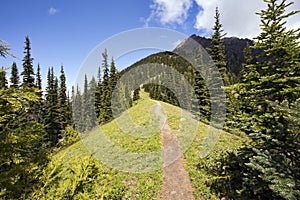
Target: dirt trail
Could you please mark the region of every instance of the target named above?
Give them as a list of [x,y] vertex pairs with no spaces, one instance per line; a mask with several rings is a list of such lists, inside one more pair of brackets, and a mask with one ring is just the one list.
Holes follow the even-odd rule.
[[163,148],[163,181],[162,188],[161,199],[166,200],[193,200],[195,199],[193,195],[193,190],[189,176],[187,172],[184,168],[184,157],[181,150],[176,137],[172,132],[167,122],[166,116],[161,112],[161,105],[158,101],[156,106],[155,113],[160,117],[160,121],[161,137]]

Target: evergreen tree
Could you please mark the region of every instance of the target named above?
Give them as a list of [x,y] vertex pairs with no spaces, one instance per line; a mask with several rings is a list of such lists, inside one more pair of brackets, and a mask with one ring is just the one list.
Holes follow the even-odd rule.
[[53,146],[55,146],[58,142],[60,130],[62,129],[60,119],[59,107],[58,94],[58,81],[56,77],[54,75],[53,68],[52,68],[48,70],[47,81],[46,93],[45,112],[44,122],[46,130],[48,134],[48,138],[52,145]]
[[[199,116],[200,120],[205,121],[209,120],[210,114],[210,109],[209,92],[207,87],[202,77],[201,76],[200,72],[196,71],[194,73],[194,88],[196,100],[193,100],[193,105],[192,106],[193,111],[199,110]],[[198,106],[198,109],[197,107],[193,107],[195,106]]]
[[[44,168],[47,164],[48,160],[48,150],[45,144],[45,139],[46,133],[43,125],[36,121],[31,111],[32,111],[34,107],[33,105],[41,105],[41,98],[38,96],[39,92],[36,88],[26,86],[19,90],[19,82],[18,71],[15,63],[12,64],[11,87],[8,89],[0,89],[0,134],[1,138],[0,143],[0,177],[0,199],[30,199],[29,193],[31,193],[37,186],[40,180],[39,177],[42,175]],[[0,43],[0,55],[4,57],[7,55],[12,55],[7,52],[9,50],[9,46],[3,46]],[[2,70],[0,71],[3,75]]]
[[38,64],[36,76],[36,87],[40,90],[42,90],[42,80],[40,70],[40,65]]
[[[251,64],[253,59],[252,56],[252,52],[250,44],[249,45],[248,41],[246,47],[243,52],[244,54],[245,61],[243,65],[244,66],[250,65]],[[242,69],[241,71],[243,71]]]
[[31,53],[30,40],[28,36],[26,36],[25,41],[24,53],[25,55],[23,59],[23,71],[21,74],[23,77],[23,81],[22,85],[23,89],[25,87],[31,88],[35,87],[34,72],[32,62],[33,62],[33,58],[31,58]]
[[10,87],[17,89],[19,88],[19,78],[17,66],[15,62],[14,61],[11,68],[11,72],[10,83],[11,83]]
[[252,94],[248,94],[253,101],[253,107],[259,108],[252,113],[254,117],[253,124],[253,134],[254,146],[253,150],[255,154],[247,165],[254,170],[258,171],[263,180],[274,193],[287,199],[296,199],[300,198],[300,184],[299,163],[300,157],[297,148],[300,142],[299,138],[295,137],[296,133],[289,127],[290,123],[284,116],[284,112],[273,107],[270,103],[277,102],[280,104],[285,101],[292,103],[299,99],[300,95],[300,78],[299,74],[300,68],[299,60],[300,50],[299,41],[300,37],[299,30],[287,30],[285,26],[287,17],[294,15],[298,12],[285,13],[286,9],[293,3],[287,3],[286,0],[264,0],[268,5],[267,9],[260,12],[262,31],[255,44],[255,48],[263,49],[264,53],[264,61],[257,63],[257,68],[261,69],[261,76],[259,81],[255,87],[256,91]]
[[73,118],[76,131],[82,133],[85,129],[84,121],[83,116],[83,105],[82,96],[79,89],[79,87],[77,84],[77,89],[76,91],[75,98],[73,98],[74,103],[73,104]]
[[139,96],[140,88],[138,88],[134,90],[133,95],[133,101],[138,101],[136,100],[140,99],[140,94]]
[[287,8],[293,4],[283,0],[264,0],[268,7],[260,12],[262,32],[256,39],[254,48],[263,50],[263,54],[259,62],[254,65],[247,66],[248,74],[242,77],[242,83],[237,85],[240,100],[243,101],[241,109],[243,116],[242,120],[249,125],[248,131],[253,141],[250,147],[242,150],[241,154],[243,158],[240,157],[236,158],[240,161],[239,171],[244,172],[239,174],[241,182],[232,184],[242,185],[240,188],[240,194],[248,197],[254,194],[256,199],[300,199],[300,175],[299,171],[300,167],[299,142],[299,127],[298,123],[299,113],[295,109],[299,108],[300,87],[300,78],[299,74],[300,68],[299,60],[300,50],[299,41],[300,37],[299,30],[287,30],[286,25],[286,19],[299,11],[294,11],[286,13]]
[[228,93],[230,100],[230,116],[233,122],[231,128],[238,128],[243,131],[247,133],[251,133],[252,117],[252,107],[250,106],[252,101],[251,96],[246,93],[253,91],[253,88],[255,84],[259,82],[260,77],[260,73],[259,73],[255,64],[252,64],[251,48],[248,43],[247,46],[244,50],[245,63],[242,66],[241,75],[239,84],[232,85],[230,88],[230,93]]
[[71,127],[73,123],[72,116],[72,99],[74,98],[70,97],[69,92],[67,92],[67,106],[66,113],[67,111],[66,115],[67,119],[67,123],[66,124]]
[[67,92],[66,82],[66,78],[64,70],[64,68],[65,67],[61,66],[60,75],[60,80],[59,95],[59,99],[60,107],[62,107],[66,105],[67,101],[67,96],[66,92]]
[[45,133],[43,125],[31,119],[30,121],[25,110],[31,109],[31,105],[38,104],[40,100],[35,92],[27,89],[17,90],[14,88],[10,88],[6,90],[0,90],[0,128],[1,132],[0,149],[0,176],[1,174],[0,185],[1,190],[0,195],[0,199],[20,199],[25,196],[34,189],[34,188],[39,181],[38,177],[42,174],[43,169],[48,161],[47,157],[48,153],[47,148],[44,143],[45,137]]
[[66,127],[66,126],[70,124],[70,115],[71,115],[70,111],[67,110],[69,109],[68,106],[67,91],[66,82],[66,78],[63,65],[61,67],[59,81],[60,85],[58,94],[59,94],[58,98],[59,110],[60,118],[61,128],[63,131]]
[[103,71],[103,75],[101,87],[102,88],[101,99],[101,109],[99,114],[99,118],[98,118],[100,123],[107,122],[110,118],[110,109],[111,111],[110,104],[110,95],[111,93],[109,81],[109,73],[108,56],[106,48],[105,50],[102,54],[103,60],[102,65]]
[[98,70],[97,79],[97,85],[95,93],[95,110],[97,117],[98,118],[100,114],[101,107],[102,85],[101,69],[99,66]]
[[225,49],[224,44],[222,38],[226,35],[221,32],[223,32],[222,25],[220,21],[220,14],[218,8],[219,7],[216,7],[215,22],[213,29],[214,32],[211,39],[212,39],[212,47],[213,48],[209,49],[210,55],[216,66],[219,70],[224,82],[224,85],[229,85],[229,78],[228,78],[226,66],[227,66],[225,53]]
[[[15,86],[8,89],[0,88],[0,130],[1,134],[0,147],[0,177],[0,199],[20,199],[26,197],[33,189],[39,181],[38,177],[42,174],[43,167],[46,165],[48,155],[43,142],[45,133],[42,125],[35,121],[24,118],[24,114],[27,116],[26,110],[29,110],[31,105],[38,104],[40,100],[34,90],[28,90],[27,88],[20,90],[16,90],[18,82],[16,66],[14,66],[13,74],[15,75],[11,85]],[[0,47],[0,54],[4,57],[10,54],[6,51],[10,48],[1,44]],[[1,69],[0,73],[5,75]],[[5,86],[5,81],[3,83]]]
[[0,71],[0,89],[7,89],[7,84],[6,73],[4,69],[2,68]]
[[75,99],[75,90],[74,86],[72,86],[71,91],[71,97],[69,101],[69,108],[70,112],[69,110],[70,116],[70,125],[71,125],[73,129],[75,129],[74,116]]
[[118,75],[114,60],[112,57],[110,68],[110,80],[109,78],[110,87],[111,91],[113,91],[115,86],[116,86],[118,79]]
[[92,77],[92,79],[89,84],[89,88],[88,93],[89,93],[88,97],[89,97],[88,101],[89,109],[89,118],[90,120],[87,129],[89,130],[93,128],[98,124],[97,119],[97,117],[95,107],[95,96],[97,85],[96,81],[94,77]]
[[112,95],[113,93],[118,80],[118,73],[115,65],[114,58],[112,58],[110,67],[109,84],[109,90],[110,88],[109,94],[107,98],[108,98],[108,107],[109,107],[107,111],[108,112],[107,114],[110,120],[112,117],[112,111],[111,107]]
[[40,72],[40,65],[38,64],[36,76],[36,82],[35,87],[38,89],[37,94],[40,98],[40,104],[37,104],[33,105],[34,110],[33,112],[39,122],[41,122],[44,115],[44,110],[42,88],[42,80]]
[[83,118],[85,122],[85,124],[84,131],[88,130],[90,127],[91,129],[90,125],[91,121],[90,117],[91,115],[90,110],[91,112],[90,108],[91,108],[90,102],[89,87],[87,75],[85,75],[84,82],[83,100]]

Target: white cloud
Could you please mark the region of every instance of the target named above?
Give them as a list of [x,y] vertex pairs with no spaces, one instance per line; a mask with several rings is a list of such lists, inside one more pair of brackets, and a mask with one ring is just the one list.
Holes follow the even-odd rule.
[[48,10],[48,14],[53,15],[55,15],[58,11],[56,8],[52,7]]
[[[256,36],[260,33],[260,29],[259,24],[260,24],[260,20],[259,16],[254,13],[266,8],[266,4],[261,0],[199,0],[195,0],[196,3],[204,9],[199,12],[196,18],[195,29],[202,29],[211,30],[214,24],[214,18],[216,5],[219,7],[220,15],[220,19],[224,30],[227,34],[227,36],[233,36],[245,38],[252,38]],[[299,28],[300,22],[300,15],[291,18],[288,23],[289,27],[294,28]],[[300,9],[300,3],[298,0],[291,9],[295,10]]]
[[[194,28],[198,29],[205,35],[209,35],[212,33],[212,29],[214,25],[215,19],[214,20],[216,6],[218,6],[221,15],[220,18],[224,30],[227,34],[228,37],[234,36],[242,38],[253,38],[260,34],[260,17],[256,13],[266,8],[267,5],[261,0],[152,0],[152,5],[150,6],[151,12],[150,16],[144,20],[146,27],[152,20],[158,20],[161,25],[179,25],[184,26],[189,14],[189,11],[195,2],[198,6],[202,8],[195,16],[190,16],[190,19],[194,17],[195,21]],[[300,14],[299,14],[288,19],[288,27],[296,29],[300,27]],[[296,0],[294,5],[287,10],[300,10],[300,1]]]
[[156,19],[158,19],[161,24],[163,25],[175,23],[179,24],[183,24],[187,18],[188,16],[188,12],[192,5],[192,0],[153,0],[153,4],[150,6],[151,12],[151,14],[146,21],[146,26],[151,20]]

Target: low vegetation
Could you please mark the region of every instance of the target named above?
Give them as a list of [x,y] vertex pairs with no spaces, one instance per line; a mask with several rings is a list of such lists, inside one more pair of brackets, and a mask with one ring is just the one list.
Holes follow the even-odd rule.
[[[140,173],[137,168],[135,173],[116,170],[100,162],[97,158],[97,152],[95,157],[91,155],[92,148],[87,148],[87,144],[93,142],[101,144],[101,132],[115,145],[129,152],[142,153],[149,153],[157,151],[161,151],[160,133],[158,119],[154,112],[156,102],[149,99],[140,99],[136,104],[125,113],[115,120],[109,123],[91,131],[82,136],[82,140],[65,149],[64,149],[53,155],[51,160],[42,177],[42,185],[38,187],[32,195],[36,198],[45,199],[159,199],[162,181],[162,165],[161,160],[156,161],[160,168],[153,171]],[[204,124],[199,123],[193,142],[185,153],[186,161],[186,168],[190,175],[195,191],[196,197],[205,197],[210,198],[216,196],[210,191],[209,180],[218,178],[209,170],[220,154],[227,150],[232,150],[241,145],[244,139],[224,132],[222,133],[219,141],[211,153],[209,157],[201,160],[206,165],[200,165],[199,160],[199,148],[207,130],[208,126]],[[184,121],[181,108],[165,103],[161,102],[164,112],[168,118],[168,122],[173,131],[180,137],[179,131]],[[145,137],[138,137],[138,126],[143,128],[148,127],[147,132],[152,135]],[[136,127],[131,126],[131,124],[119,124],[129,116]],[[140,95],[147,98],[144,92]],[[141,130],[140,134],[144,135],[146,133]],[[124,169],[131,169],[124,166],[120,167]],[[188,131],[194,132],[194,129],[189,129]],[[148,166],[140,166],[145,169]],[[112,158],[115,155],[110,154]],[[194,118],[194,122],[198,123]]]
[[[33,195],[34,198],[47,199],[158,199],[162,180],[162,173],[161,169],[143,173],[133,173],[115,170],[101,163],[99,160],[92,156],[89,150],[85,145],[92,140],[101,143],[99,136],[99,132],[103,133],[108,137],[111,142],[127,151],[139,153],[151,152],[156,151],[161,149],[160,138],[160,133],[157,121],[154,116],[154,120],[156,125],[151,128],[152,135],[147,138],[139,138],[133,135],[126,134],[117,124],[122,122],[123,118],[130,116],[133,122],[137,125],[150,125],[153,117],[155,102],[150,100],[139,100],[139,103],[135,106],[128,110],[128,115],[125,113],[116,120],[91,131],[82,136],[82,140],[65,149],[60,151],[52,156],[52,159],[48,166],[45,170],[42,179],[42,185],[36,189]],[[137,134],[135,128],[127,126],[122,128],[129,130],[133,134]]]

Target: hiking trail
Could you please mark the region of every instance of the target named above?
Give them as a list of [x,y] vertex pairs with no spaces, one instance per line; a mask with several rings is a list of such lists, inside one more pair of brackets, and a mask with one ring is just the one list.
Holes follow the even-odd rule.
[[155,113],[160,117],[161,140],[163,148],[163,182],[162,186],[161,199],[168,200],[180,200],[184,199],[189,200],[194,200],[193,191],[194,190],[192,186],[188,172],[184,168],[184,157],[177,139],[175,134],[173,134],[171,129],[167,122],[167,117],[161,112],[162,106],[158,101],[155,109]]

